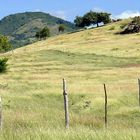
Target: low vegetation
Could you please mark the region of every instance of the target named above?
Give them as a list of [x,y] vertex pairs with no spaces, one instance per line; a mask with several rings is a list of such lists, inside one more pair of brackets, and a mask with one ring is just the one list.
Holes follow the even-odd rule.
[[8,58],[3,58],[1,59],[0,60],[0,73],[3,73],[7,71],[7,64]]
[[[132,33],[139,33],[140,32],[140,17],[135,17],[135,18],[133,18],[132,22],[124,26],[121,26],[123,30],[124,29],[124,30],[121,32],[121,34],[132,34]],[[125,29],[124,29],[125,28]]]
[[7,37],[2,35],[0,35],[0,53],[3,53],[8,51],[12,49],[12,46],[9,41]]
[[[140,75],[140,45],[139,34],[130,34],[123,36],[115,33],[120,31],[120,26],[125,23],[129,23],[131,20],[126,20],[113,23],[106,26],[94,29],[84,30],[79,32],[68,34],[64,34],[44,40],[32,44],[1,55],[1,58],[5,56],[9,58],[8,65],[8,71],[0,76],[0,96],[2,97],[3,105],[3,128],[0,134],[0,138],[6,140],[23,140],[27,139],[40,140],[44,139],[57,140],[67,139],[70,140],[105,140],[140,140],[140,109],[138,103],[138,87],[137,80]],[[63,77],[67,80],[67,84],[69,100],[70,120],[70,129],[65,131],[64,120],[64,114],[62,88],[62,81]],[[108,129],[104,130],[104,98],[103,83],[106,83],[108,96]],[[113,31],[109,29],[115,27]]]

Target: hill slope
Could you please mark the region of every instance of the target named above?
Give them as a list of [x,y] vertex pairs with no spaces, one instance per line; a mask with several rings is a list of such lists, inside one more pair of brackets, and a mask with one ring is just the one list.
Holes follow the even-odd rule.
[[51,34],[52,35],[58,34],[58,27],[60,24],[64,24],[66,27],[66,32],[71,31],[72,31],[75,29],[74,24],[73,24],[69,22],[56,17],[50,15],[50,14],[39,12],[26,12],[24,13],[20,13],[11,15],[4,18],[0,21],[0,33],[4,35],[9,36],[13,45],[16,47],[22,46],[30,43],[34,41],[35,37],[35,33],[44,27],[47,26],[50,28]]
[[[137,79],[140,75],[140,39],[139,41],[140,34],[127,35],[123,36],[114,34],[119,31],[121,25],[129,21],[122,21],[99,28],[95,29],[87,30],[71,34],[66,34],[55,37],[51,37],[50,39],[43,41],[14,50],[14,52],[9,52],[0,57],[6,56],[10,58],[9,63],[9,69],[7,73],[0,76],[1,85],[0,86],[0,94],[3,98],[4,102],[4,108],[3,112],[4,116],[4,129],[0,135],[1,139],[36,139],[34,140],[43,139],[61,140],[64,139],[76,139],[81,140],[85,139],[92,140],[105,140],[103,139],[117,140],[140,139],[140,111],[137,98],[138,92]],[[66,78],[68,86],[70,118],[70,130],[66,132],[64,126],[63,96],[62,93],[62,78]],[[108,131],[104,131],[104,96],[103,83],[106,83],[108,96]]]

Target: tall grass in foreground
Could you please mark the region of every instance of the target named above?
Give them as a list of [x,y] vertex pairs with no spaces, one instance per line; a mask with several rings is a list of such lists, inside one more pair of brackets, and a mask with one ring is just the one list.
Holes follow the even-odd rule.
[[[3,116],[4,118],[3,129],[0,133],[0,140],[65,140],[63,139],[72,140],[140,140],[140,109],[138,105],[138,88],[137,79],[140,75],[140,71],[139,34],[122,36],[113,34],[120,29],[120,23],[117,23],[114,30],[110,30],[110,25],[93,30],[88,30],[76,33],[63,35],[51,38],[46,41],[38,42],[32,45],[17,49],[13,54],[6,54],[2,55],[9,58],[8,64],[9,72],[0,75],[0,95],[3,99]],[[64,108],[62,90],[62,78],[66,78],[68,84],[70,119],[70,129],[66,132],[64,125]],[[105,83],[107,87],[108,99],[108,130],[104,131],[104,93],[102,83]]]
[[102,129],[100,130],[96,130],[88,129],[80,127],[81,128],[76,127],[78,128],[71,129],[66,131],[65,129],[50,129],[44,130],[43,128],[39,128],[32,130],[33,129],[24,130],[20,129],[13,132],[13,130],[8,130],[10,129],[5,130],[0,133],[0,139],[7,140],[65,140],[63,139],[68,140],[139,140],[140,138],[140,134],[134,130],[133,129],[127,130],[115,129],[117,130],[106,130]]

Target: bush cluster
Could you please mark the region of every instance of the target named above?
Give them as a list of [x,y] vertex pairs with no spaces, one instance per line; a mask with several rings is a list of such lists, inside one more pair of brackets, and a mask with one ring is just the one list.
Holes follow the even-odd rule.
[[1,59],[0,60],[0,73],[6,72],[7,68],[7,64],[8,58],[3,58]]
[[37,32],[35,36],[36,36],[37,39],[45,39],[45,38],[50,36],[50,31],[48,27],[44,27],[43,29]]
[[9,41],[7,37],[2,35],[0,35],[0,52],[3,53],[1,52],[6,52],[12,49],[12,46]]

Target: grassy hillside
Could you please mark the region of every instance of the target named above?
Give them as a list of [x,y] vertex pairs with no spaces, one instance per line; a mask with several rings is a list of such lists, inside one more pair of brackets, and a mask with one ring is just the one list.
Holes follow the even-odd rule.
[[[128,21],[126,20],[95,29],[87,30],[71,34],[66,34],[51,38],[45,41],[41,41],[15,50],[14,52],[10,52],[0,56],[2,57],[6,56],[10,58],[9,65],[9,69],[7,73],[0,76],[0,93],[3,99],[4,108],[3,112],[4,120],[2,133],[0,133],[1,139],[21,140],[26,139],[31,139],[38,140],[45,139],[60,140],[64,139],[73,140],[81,140],[85,139],[90,140],[140,140],[140,109],[138,106],[138,90],[137,79],[140,75],[140,42],[139,40],[140,34],[124,35],[125,36],[114,34],[120,30],[120,26]],[[63,99],[62,92],[62,78],[66,78],[68,85],[70,118],[70,130],[66,131],[64,125]],[[103,83],[107,84],[108,100],[108,131],[104,131],[104,98]]]
[[11,15],[4,18],[0,21],[0,33],[10,37],[11,43],[15,46],[13,47],[18,47],[23,46],[27,44],[32,43],[35,39],[35,33],[46,26],[48,26],[50,29],[51,35],[55,35],[58,34],[58,27],[60,24],[64,24],[66,27],[65,33],[66,32],[67,32],[75,30],[74,24],[56,17],[50,15],[50,14],[39,12],[26,12],[24,13],[20,13]]

